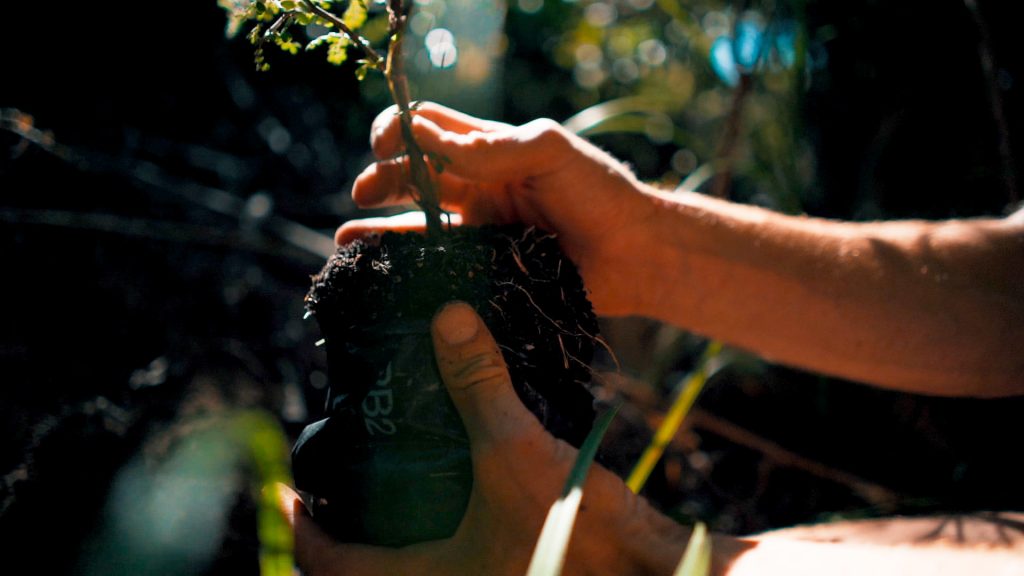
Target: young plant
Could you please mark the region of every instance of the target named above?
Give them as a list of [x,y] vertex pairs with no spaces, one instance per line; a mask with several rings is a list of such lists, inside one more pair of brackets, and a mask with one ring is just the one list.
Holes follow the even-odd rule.
[[434,313],[446,302],[459,299],[475,307],[501,346],[519,398],[553,434],[579,447],[593,423],[593,398],[585,388],[598,325],[575,266],[562,254],[555,236],[532,227],[515,226],[442,229],[439,195],[430,171],[442,168],[417,145],[412,129],[413,105],[402,63],[401,49],[412,0],[386,0],[376,16],[386,18],[387,46],[383,56],[360,31],[367,31],[372,13],[363,0],[350,0],[336,13],[328,0],[219,0],[230,12],[229,33],[238,31],[244,22],[256,22],[248,38],[256,47],[258,68],[268,68],[262,51],[271,44],[293,54],[303,46],[293,33],[303,32],[309,50],[327,46],[328,61],[338,64],[357,53],[357,74],[382,73],[396,107],[407,160],[410,193],[426,215],[427,235],[387,233],[341,247],[314,278],[305,306],[319,323],[327,356],[329,387],[326,418],[306,427],[292,451],[293,476],[320,526],[342,541],[398,546],[451,536],[463,517],[473,482],[468,437],[436,368],[429,326]]
[[304,49],[313,50],[326,46],[328,63],[340,66],[346,62],[350,51],[358,54],[356,74],[361,81],[368,73],[379,73],[384,76],[392,99],[397,108],[405,148],[408,159],[409,177],[413,199],[425,214],[428,236],[436,238],[443,231],[439,196],[423,152],[415,140],[412,130],[412,112],[415,105],[412,101],[402,58],[402,47],[412,0],[383,0],[385,11],[377,17],[387,17],[388,40],[385,55],[381,55],[360,32],[371,16],[366,0],[349,0],[343,13],[339,15],[332,11],[335,2],[328,0],[217,0],[229,12],[228,35],[233,37],[246,22],[256,22],[247,37],[256,48],[256,67],[264,72],[270,68],[263,53],[267,45],[274,45],[286,52],[296,55],[303,46],[292,31],[299,28],[309,40]]

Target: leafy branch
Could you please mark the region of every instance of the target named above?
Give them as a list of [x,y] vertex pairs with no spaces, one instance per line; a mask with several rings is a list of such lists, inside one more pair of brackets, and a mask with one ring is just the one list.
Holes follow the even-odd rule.
[[329,62],[338,66],[347,60],[347,51],[350,47],[362,53],[356,73],[361,81],[370,70],[382,73],[386,80],[391,97],[397,108],[402,137],[408,159],[410,195],[425,215],[428,236],[438,239],[443,232],[439,194],[424,155],[413,134],[412,115],[414,108],[401,55],[401,51],[412,0],[387,0],[388,43],[386,56],[382,56],[359,30],[367,21],[368,11],[365,0],[349,0],[343,15],[339,16],[331,11],[331,0],[217,0],[229,13],[228,34],[233,36],[244,22],[255,21],[255,25],[248,37],[256,47],[256,63],[259,70],[269,69],[262,52],[265,43],[273,43],[284,51],[296,54],[302,45],[291,36],[290,27],[297,25],[305,28],[307,35],[313,36],[311,27],[317,26],[338,31],[324,33],[310,40],[304,49],[311,50],[327,44]]

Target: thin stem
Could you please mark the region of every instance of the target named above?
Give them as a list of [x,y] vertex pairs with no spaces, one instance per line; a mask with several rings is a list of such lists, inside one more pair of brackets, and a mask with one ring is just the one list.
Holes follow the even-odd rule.
[[439,198],[422,150],[415,139],[412,128],[411,96],[401,57],[401,47],[407,15],[401,0],[389,0],[387,7],[389,14],[390,41],[385,72],[392,98],[397,106],[402,135],[409,160],[411,185],[416,189],[414,199],[425,214],[427,235],[438,239],[443,231]]
[[740,75],[739,84],[733,95],[732,102],[721,141],[716,155],[715,168],[716,177],[714,181],[711,194],[716,197],[724,199],[728,197],[731,183],[736,150],[738,146],[742,115],[745,102],[751,90],[753,84],[752,73],[745,72]]
[[1014,158],[1011,150],[1009,130],[1003,100],[996,77],[996,68],[991,36],[987,23],[982,16],[975,0],[964,0],[964,4],[970,13],[978,30],[979,36],[978,48],[980,62],[986,81],[991,112],[998,137],[997,149],[1002,165],[1003,178],[1009,202],[1012,210],[1020,199],[1014,162]]
[[317,16],[330,22],[349,38],[362,52],[371,65],[379,68],[384,60],[372,47],[368,40],[348,27],[341,18],[315,4],[310,0],[302,0],[304,5],[313,13]]

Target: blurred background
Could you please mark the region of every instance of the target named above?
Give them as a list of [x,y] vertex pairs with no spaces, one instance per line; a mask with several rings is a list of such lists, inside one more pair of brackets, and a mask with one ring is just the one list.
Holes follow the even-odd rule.
[[[275,535],[257,531],[261,482],[288,477],[279,456],[306,422],[320,417],[327,379],[316,326],[301,319],[308,281],[332,251],[332,230],[347,219],[382,213],[356,210],[347,194],[353,179],[369,161],[368,124],[389,103],[381,78],[355,79],[353,62],[332,67],[319,52],[293,56],[268,47],[269,72],[257,72],[250,43],[225,37],[229,1],[115,2],[15,3],[5,9],[0,88],[0,233],[5,265],[0,317],[0,539],[5,563],[45,573],[254,573]],[[417,0],[407,47],[415,96],[512,123],[554,117],[631,164],[641,177],[670,189],[693,189],[787,212],[854,220],[999,216],[1020,202],[1023,61],[1010,3],[976,0],[827,2],[819,0]],[[1019,447],[1022,400],[949,400],[892,393],[771,365],[734,350],[720,355],[698,405],[644,490],[661,509],[685,522],[703,520],[716,530],[739,534],[829,518],[1024,508]],[[595,394],[601,401],[628,400],[600,456],[603,463],[625,475],[647,443],[680,380],[694,368],[705,341],[641,319],[607,320],[603,329],[617,355],[595,360]],[[371,19],[364,33],[381,40],[386,30]]]

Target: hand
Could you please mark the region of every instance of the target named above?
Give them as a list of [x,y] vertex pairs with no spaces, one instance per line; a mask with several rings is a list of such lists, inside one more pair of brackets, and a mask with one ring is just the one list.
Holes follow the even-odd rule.
[[[294,526],[296,562],[311,576],[328,574],[479,575],[524,574],[550,505],[557,499],[578,451],[550,435],[516,397],[500,350],[487,329],[472,308],[460,302],[447,305],[433,321],[432,332],[439,370],[465,425],[471,444],[475,482],[466,513],[453,538],[396,549],[337,543],[320,530],[288,488],[283,496],[286,512]],[[592,467],[584,488],[584,496],[563,574],[625,574],[670,573],[685,547],[687,532],[629,491],[619,478],[599,466]]]
[[[435,104],[424,103],[414,112],[413,131],[423,152],[445,160],[442,173],[436,175],[443,208],[461,214],[461,221],[469,225],[523,223],[558,233],[563,250],[578,265],[598,314],[611,315],[637,313],[639,300],[650,297],[650,283],[643,280],[657,271],[637,264],[650,234],[648,225],[659,209],[624,164],[550,120],[537,120],[519,127],[478,119]],[[352,194],[359,207],[376,207],[410,203],[406,161],[396,157],[403,151],[396,111],[392,107],[377,117],[370,140],[378,160],[357,178]],[[336,240],[340,245],[374,230],[412,228],[407,219],[371,219],[348,222],[337,231]]]

